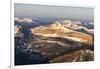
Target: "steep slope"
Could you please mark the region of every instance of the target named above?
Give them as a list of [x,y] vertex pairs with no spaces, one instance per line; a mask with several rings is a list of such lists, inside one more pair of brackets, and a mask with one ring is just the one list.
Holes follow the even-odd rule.
[[93,56],[94,58],[94,54],[93,51],[87,49],[86,51],[82,50],[80,50],[67,54],[60,56],[57,57],[50,60],[49,62],[54,63],[67,62],[76,62],[89,61],[93,61],[94,60]]
[[91,36],[87,34],[83,34],[85,33],[75,31],[64,27],[59,23],[55,23],[53,24],[52,24],[48,27],[42,26],[34,28],[31,29],[32,33],[35,35],[47,37],[58,37],[72,40],[79,42],[84,42],[88,44],[92,44],[93,42],[92,43],[93,39],[92,41],[92,36]]

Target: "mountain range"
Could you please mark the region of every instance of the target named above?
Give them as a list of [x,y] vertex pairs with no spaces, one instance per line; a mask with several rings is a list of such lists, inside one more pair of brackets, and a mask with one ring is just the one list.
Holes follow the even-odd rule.
[[[93,51],[94,47],[94,23],[90,22],[82,22],[77,20],[63,19],[59,19],[37,18],[15,18],[15,25],[14,29],[15,39],[15,62],[16,60],[15,64],[32,64],[49,63],[64,62],[68,62],[85,61],[90,61],[94,60],[93,55],[94,55]],[[25,57],[21,56],[23,55],[27,57]],[[26,63],[23,63],[24,62]]]

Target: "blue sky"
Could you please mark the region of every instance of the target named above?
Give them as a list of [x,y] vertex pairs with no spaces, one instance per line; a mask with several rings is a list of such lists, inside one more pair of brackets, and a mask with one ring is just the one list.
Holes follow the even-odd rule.
[[62,6],[51,6],[47,5],[46,7],[46,5],[42,5],[30,4],[20,4],[16,3],[14,7],[15,7],[15,16],[27,16],[34,17],[38,16],[43,17],[65,17],[80,18],[92,20],[94,19],[94,9],[92,8],[76,7]]

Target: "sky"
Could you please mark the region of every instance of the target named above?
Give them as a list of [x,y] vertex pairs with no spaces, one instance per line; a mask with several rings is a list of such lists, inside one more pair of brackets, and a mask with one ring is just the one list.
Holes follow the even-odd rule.
[[92,20],[94,19],[94,8],[89,8],[81,7],[77,7],[63,6],[56,6],[44,5],[30,4],[21,4],[15,3],[14,8],[15,13],[15,17],[18,16],[23,16],[36,17],[36,16],[41,17],[67,17],[76,18],[80,18]]

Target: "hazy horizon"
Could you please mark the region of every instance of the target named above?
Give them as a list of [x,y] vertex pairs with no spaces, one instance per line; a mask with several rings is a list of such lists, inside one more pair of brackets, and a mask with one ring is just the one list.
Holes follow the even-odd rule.
[[36,17],[36,16],[41,17],[64,17],[62,18],[67,17],[79,19],[83,19],[94,20],[94,9],[92,8],[79,7],[75,7],[63,6],[55,6],[43,5],[29,4],[21,4],[15,3],[15,8],[14,6],[15,12],[15,17],[18,16],[23,16]]

